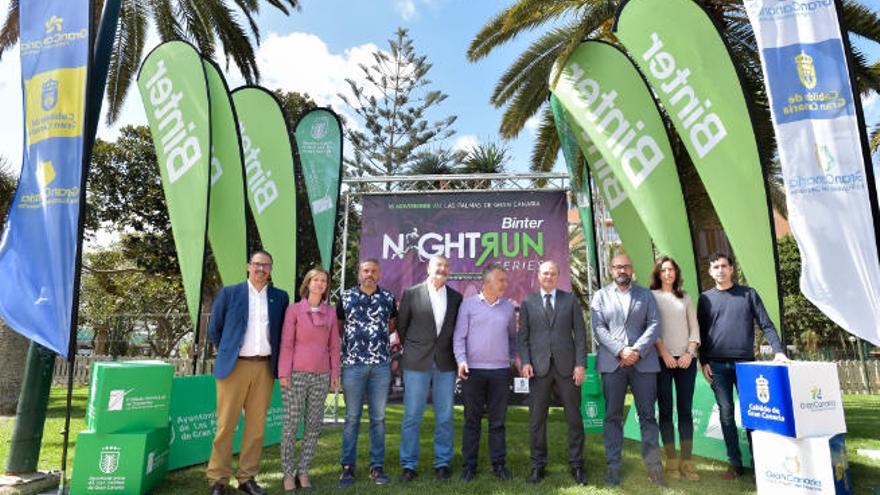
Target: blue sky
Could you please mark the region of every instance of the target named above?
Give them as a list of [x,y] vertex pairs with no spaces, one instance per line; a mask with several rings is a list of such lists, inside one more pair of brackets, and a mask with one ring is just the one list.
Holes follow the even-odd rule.
[[[359,78],[358,63],[370,63],[370,52],[378,48],[387,49],[387,41],[399,26],[409,29],[417,53],[427,56],[434,67],[429,75],[434,87],[450,95],[433,114],[434,119],[457,114],[456,135],[445,144],[453,148],[499,139],[497,131],[502,111],[489,105],[489,97],[499,76],[530,43],[544,31],[529,33],[499,48],[487,58],[475,63],[466,61],[466,50],[470,41],[484,23],[511,2],[496,0],[302,0],[302,10],[287,17],[264,5],[262,15],[257,19],[264,37],[257,53],[265,87],[308,92],[319,104],[329,104],[342,113],[353,115],[334,95],[346,89],[344,77]],[[5,54],[0,65],[0,99],[3,103],[5,118],[0,120],[0,155],[5,156],[16,171],[21,161],[21,126],[18,48]],[[512,157],[510,168],[515,171],[527,171],[537,120],[533,119],[516,140],[508,143]],[[146,122],[136,86],[129,94],[120,119],[121,124],[142,124]],[[868,124],[880,122],[880,97],[874,96],[865,101]],[[866,49],[871,60],[880,59],[880,47],[855,40],[856,44]],[[98,136],[104,139],[115,139],[116,129],[101,125]],[[243,82],[233,71],[227,74],[233,87]],[[867,0],[862,2],[875,10],[880,10],[880,0]],[[147,41],[148,50],[159,42],[153,34]],[[0,0],[0,12],[5,12],[9,0]],[[564,170],[561,160],[556,164],[556,170]]]

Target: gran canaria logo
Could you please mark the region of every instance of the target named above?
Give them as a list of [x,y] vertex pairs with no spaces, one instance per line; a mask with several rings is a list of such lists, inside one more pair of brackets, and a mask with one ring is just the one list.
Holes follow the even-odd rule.
[[41,108],[46,112],[51,111],[56,105],[58,101],[58,80],[50,78],[43,82],[41,89]]
[[318,140],[322,139],[326,136],[329,124],[327,116],[316,120],[312,125],[310,129],[310,134],[313,139]]
[[799,79],[805,88],[810,89],[814,89],[817,84],[817,76],[814,64],[813,63],[813,58],[802,49],[799,55],[798,54],[795,58],[796,65]]
[[50,19],[46,21],[44,25],[46,29],[46,34],[50,34],[54,32],[61,32],[63,29],[63,18],[58,17],[53,15]]
[[119,466],[119,462],[121,450],[118,446],[106,446],[100,451],[99,466],[100,471],[105,474],[112,474],[116,472]]
[[835,159],[828,146],[823,144],[821,145],[817,143],[815,146],[815,150],[816,163],[823,174],[830,173],[836,162]]

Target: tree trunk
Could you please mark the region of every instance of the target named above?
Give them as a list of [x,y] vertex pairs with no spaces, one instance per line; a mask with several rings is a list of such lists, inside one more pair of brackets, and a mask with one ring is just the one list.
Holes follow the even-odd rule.
[[27,357],[30,340],[11,330],[0,319],[0,356],[4,356],[0,363],[0,415],[14,415],[18,401]]

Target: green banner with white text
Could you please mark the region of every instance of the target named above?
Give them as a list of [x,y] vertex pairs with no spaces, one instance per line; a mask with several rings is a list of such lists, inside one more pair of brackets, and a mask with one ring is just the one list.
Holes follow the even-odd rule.
[[237,114],[244,161],[247,196],[264,249],[272,255],[273,261],[272,279],[275,286],[288,292],[292,297],[295,293],[296,273],[296,209],[293,155],[288,131],[282,108],[272,93],[262,88],[247,86],[232,91],[233,104]]
[[724,42],[708,14],[694,0],[663,0],[663,16],[657,16],[657,2],[649,0],[630,0],[623,3],[617,14],[615,32],[645,76],[682,139],[710,198],[749,284],[758,291],[772,320],[780,325],[780,305],[769,207],[761,164],[749,111],[739,76]]
[[551,93],[550,100],[550,105],[562,152],[569,173],[571,185],[582,226],[584,239],[587,255],[589,286],[599,285],[599,277],[598,255],[595,236],[590,176],[588,168],[580,164],[582,155],[578,145],[577,139],[565,115],[564,109],[556,97]]
[[622,243],[623,250],[629,255],[633,263],[635,278],[641,285],[647,285],[654,262],[653,245],[649,234],[626,192],[612,171],[606,160],[600,153],[598,147],[594,145],[592,139],[577,122],[567,109],[564,113],[589,167],[591,175],[595,179],[597,188],[600,192],[605,206],[610,214]]
[[[675,160],[662,118],[645,82],[625,53],[611,44],[598,41],[586,41],[575,50],[562,67],[560,76],[552,91],[572,117],[589,136],[628,196],[659,252],[674,258],[680,266],[684,287],[690,294],[698,294],[697,271],[687,214]],[[649,280],[641,280],[647,285]]]
[[342,168],[342,127],[338,116],[330,109],[318,108],[310,111],[300,118],[295,129],[295,135],[299,159],[307,193],[323,268],[329,271],[332,262],[334,237]]
[[184,42],[172,41],[161,44],[146,57],[138,75],[138,85],[152,135],[170,219],[189,311],[193,325],[198,325],[205,247],[209,186],[209,167],[211,136],[207,83],[201,57],[192,46]]
[[209,89],[212,138],[208,235],[212,251],[223,285],[233,285],[244,281],[246,277],[245,265],[247,258],[247,238],[245,214],[245,198],[241,150],[235,114],[227,85],[218,67],[211,60],[203,59]]

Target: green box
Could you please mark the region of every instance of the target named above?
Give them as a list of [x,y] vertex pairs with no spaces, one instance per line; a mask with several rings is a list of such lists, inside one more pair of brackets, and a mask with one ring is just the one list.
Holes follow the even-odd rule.
[[169,436],[168,427],[146,431],[123,433],[107,434],[85,431],[78,434],[71,485],[71,495],[112,493],[133,494],[143,494],[155,487],[164,479],[168,468]]
[[149,430],[168,426],[172,379],[174,374],[174,366],[160,361],[121,361],[117,362],[100,362],[92,364],[90,390],[86,418],[87,428],[93,432],[106,434]]
[[598,433],[603,431],[604,418],[605,414],[605,401],[601,381],[601,376],[596,367],[596,354],[588,354],[585,378],[581,388],[582,398],[581,403],[582,415],[584,426],[584,431],[590,433]]

